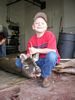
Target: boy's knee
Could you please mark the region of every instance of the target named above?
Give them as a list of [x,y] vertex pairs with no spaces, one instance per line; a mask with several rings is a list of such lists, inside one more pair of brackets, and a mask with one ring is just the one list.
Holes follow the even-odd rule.
[[51,60],[52,58],[52,62],[53,61],[57,59],[57,55],[56,52],[55,52],[51,51],[53,52],[48,52],[46,56],[47,58]]

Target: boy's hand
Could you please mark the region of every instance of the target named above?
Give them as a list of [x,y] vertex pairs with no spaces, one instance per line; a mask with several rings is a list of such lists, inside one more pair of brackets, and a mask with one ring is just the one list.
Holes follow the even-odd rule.
[[30,49],[29,47],[30,54],[34,54],[38,53],[38,49],[33,47],[31,47]]

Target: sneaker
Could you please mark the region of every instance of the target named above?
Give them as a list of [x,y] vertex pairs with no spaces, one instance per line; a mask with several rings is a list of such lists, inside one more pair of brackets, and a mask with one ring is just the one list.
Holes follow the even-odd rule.
[[42,86],[46,88],[50,86],[50,77],[47,77],[43,79],[43,81]]

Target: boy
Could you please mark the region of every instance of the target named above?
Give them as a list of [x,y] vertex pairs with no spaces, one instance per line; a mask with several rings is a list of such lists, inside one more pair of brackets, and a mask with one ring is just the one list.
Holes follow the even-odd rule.
[[45,13],[43,12],[39,12],[35,15],[34,20],[32,27],[32,28],[35,32],[35,34],[29,39],[27,49],[27,56],[33,55],[35,54],[39,54],[39,57],[37,61],[36,60],[36,64],[40,67],[41,71],[41,75],[43,79],[42,86],[44,87],[48,87],[50,84],[50,77],[52,73],[52,69],[54,68],[57,63],[59,63],[60,59],[60,57],[57,50],[56,43],[56,39],[53,33],[48,31],[47,30],[48,26],[47,25],[47,17]]

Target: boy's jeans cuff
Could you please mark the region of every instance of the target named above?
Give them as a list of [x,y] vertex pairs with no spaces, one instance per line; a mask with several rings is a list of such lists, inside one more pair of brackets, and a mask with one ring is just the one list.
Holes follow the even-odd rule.
[[18,68],[22,68],[23,67],[23,63],[22,63],[20,58],[16,58],[16,62],[15,63]]

